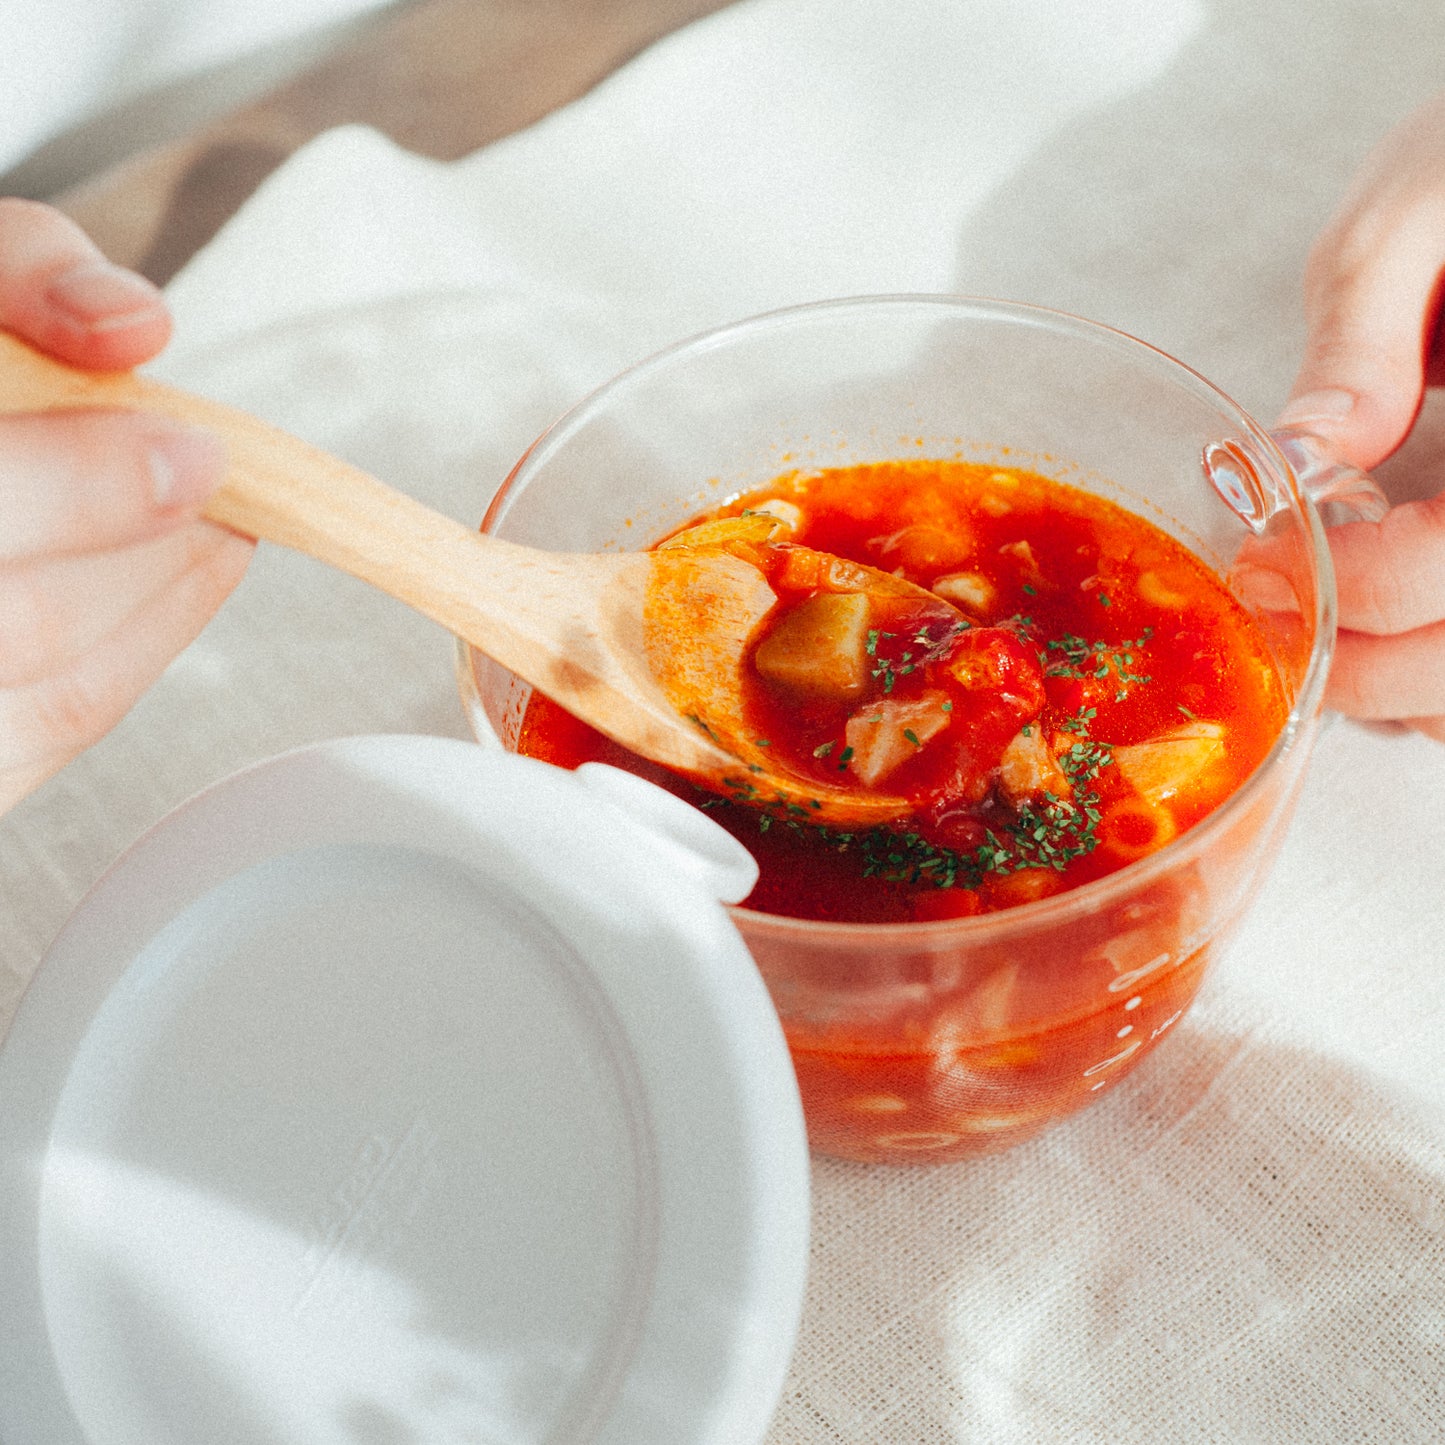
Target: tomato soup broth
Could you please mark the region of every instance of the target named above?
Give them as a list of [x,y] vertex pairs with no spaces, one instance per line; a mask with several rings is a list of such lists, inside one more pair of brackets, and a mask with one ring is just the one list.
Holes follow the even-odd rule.
[[[948,602],[943,622],[906,611],[863,629],[867,692],[818,698],[759,676],[749,701],[759,737],[823,779],[855,769],[859,747],[848,744],[888,711],[898,714],[904,762],[867,780],[891,791],[911,772],[920,813],[897,828],[850,835],[811,826],[805,814],[779,817],[743,801],[715,800],[616,747],[538,695],[524,717],[518,750],[568,766],[595,758],[640,771],[703,806],[753,851],[762,873],[746,907],[797,918],[892,924],[992,911],[1053,894],[1109,873],[1162,846],[1222,802],[1265,756],[1283,724],[1288,706],[1263,637],[1227,589],[1199,559],[1158,527],[1102,499],[1023,470],[931,461],[878,464],[784,477],[700,520],[773,515],[785,540],[894,572]],[[821,589],[793,586],[784,567],[774,570],[782,623]],[[921,660],[939,647],[949,691],[932,686]],[[921,695],[937,700],[931,716],[916,704]]]
[[[625,752],[535,693],[522,720],[517,750],[569,767],[599,759],[642,774],[706,809],[753,852],[761,873],[746,910],[821,923],[900,925],[1000,912],[1098,880],[1163,847],[1223,802],[1268,754],[1289,708],[1265,639],[1232,594],[1200,559],[1158,527],[1106,500],[1020,468],[915,459],[786,475],[697,519],[670,542],[728,545],[730,518],[742,551],[764,536],[777,604],[755,640],[748,710],[760,740],[786,754],[791,767],[909,797],[917,811],[894,827],[848,833],[816,826],[799,807],[769,810],[756,798],[717,799]],[[1047,955],[996,962],[963,1011],[945,992],[925,1006],[862,1020],[846,1008],[782,1009],[814,1146],[856,1160],[948,1159],[1010,1145],[1091,1099],[1178,1017],[1197,987],[1209,945],[1189,942],[1197,911],[1189,880],[1163,878],[1125,919],[1097,918],[1097,952],[1113,969],[1104,1002],[1050,1014],[1047,998],[1073,989]],[[816,552],[868,564],[926,589],[931,599],[857,598],[845,570],[827,577],[805,563]]]

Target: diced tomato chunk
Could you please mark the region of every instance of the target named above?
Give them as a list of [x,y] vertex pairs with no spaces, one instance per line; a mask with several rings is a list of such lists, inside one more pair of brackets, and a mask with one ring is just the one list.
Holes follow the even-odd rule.
[[1035,649],[1013,630],[1005,627],[978,627],[959,634],[947,666],[955,681],[968,691],[993,694],[1019,720],[1032,718],[1043,708],[1045,697],[1042,670]]
[[1045,677],[1045,689],[1048,700],[1055,708],[1068,715],[1076,714],[1086,706],[1086,691],[1083,680],[1077,678],[1054,675]]

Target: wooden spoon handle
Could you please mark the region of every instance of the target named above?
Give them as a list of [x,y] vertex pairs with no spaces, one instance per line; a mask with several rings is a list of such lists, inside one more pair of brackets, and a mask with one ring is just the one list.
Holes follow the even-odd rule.
[[728,758],[680,720],[650,671],[642,633],[650,564],[649,554],[553,554],[483,535],[338,459],[247,414],[129,372],[93,373],[70,368],[0,331],[0,413],[106,407],[156,412],[212,430],[229,446],[228,475],[205,509],[207,518],[247,535],[293,548],[349,573],[408,604],[602,729],[649,756],[685,769]]
[[[546,648],[558,605],[575,613],[586,608],[575,586],[587,569],[587,559],[565,559],[488,537],[388,486],[364,472],[248,414],[129,372],[94,373],[78,370],[38,352],[11,335],[0,333],[0,412],[108,407],[155,412],[207,428],[224,439],[229,449],[228,475],[205,509],[207,518],[249,536],[296,549],[368,582],[404,602],[513,667],[518,649]],[[549,586],[540,578],[571,571],[573,588]]]
[[426,588],[426,575],[414,576],[401,541],[412,540],[419,549],[435,548],[442,539],[460,534],[475,541],[470,530],[328,454],[245,413],[128,372],[94,373],[74,369],[37,351],[12,336],[0,332],[0,412],[106,407],[156,412],[212,430],[228,443],[230,467],[225,481],[204,510],[207,517],[244,534],[294,548],[361,577],[418,605]]
[[[840,818],[847,823],[887,821],[908,811],[905,799],[856,796],[809,782],[800,794],[791,779],[769,773],[770,758],[752,743],[741,711],[740,646],[775,598],[756,568],[722,551],[594,554],[550,553],[483,535],[338,459],[245,413],[128,372],[96,373],[72,369],[0,331],[0,414],[108,407],[159,413],[212,430],[229,446],[229,472],[204,511],[209,519],[246,535],[296,549],[367,582],[431,618],[608,735],[644,756],[733,790],[741,765],[768,783],[769,797],[804,799],[818,821]],[[715,743],[691,714],[715,716],[729,745]]]

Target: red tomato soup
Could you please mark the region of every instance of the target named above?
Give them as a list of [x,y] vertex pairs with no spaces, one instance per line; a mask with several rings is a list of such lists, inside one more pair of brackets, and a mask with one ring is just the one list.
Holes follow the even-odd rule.
[[[959,462],[903,461],[787,475],[696,520],[694,526],[738,518],[737,547],[758,558],[759,518],[776,605],[754,640],[748,711],[756,736],[806,774],[907,797],[914,814],[896,826],[848,833],[708,795],[614,745],[536,693],[523,719],[517,750],[567,766],[598,759],[641,773],[704,808],[755,854],[761,877],[745,908],[799,919],[888,925],[990,913],[1062,892],[1111,873],[1163,846],[1207,815],[1264,760],[1289,709],[1265,639],[1215,574],[1185,547],[1149,522],[1104,500],[1024,470]],[[1203,954],[1178,961],[1153,988],[1131,989],[1126,1023],[1119,1002],[1037,1032],[973,1044],[936,1018],[906,1038],[880,1039],[852,1026],[785,1018],[815,1146],[858,1159],[949,1158],[1009,1144],[1092,1096],[1091,1062],[1135,1048],[1173,1022],[1197,986]],[[863,590],[855,574],[817,565],[819,551],[872,566],[927,590],[928,597]],[[1161,885],[1152,939],[1186,926],[1169,885]],[[713,525],[695,544],[728,544],[729,528]]]

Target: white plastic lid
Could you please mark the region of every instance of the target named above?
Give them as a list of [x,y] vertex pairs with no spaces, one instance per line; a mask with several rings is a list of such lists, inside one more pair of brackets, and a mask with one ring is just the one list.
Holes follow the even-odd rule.
[[711,821],[637,778],[594,764],[573,773],[442,738],[368,737],[301,749],[236,775],[183,805],[123,857],[80,906],[45,959],[0,1050],[0,1439],[7,1445],[375,1445],[402,1443],[742,1445],[762,1438],[780,1392],[801,1309],[808,1220],[807,1152],[793,1073],[767,993],[723,906],[751,888],[753,860]]

